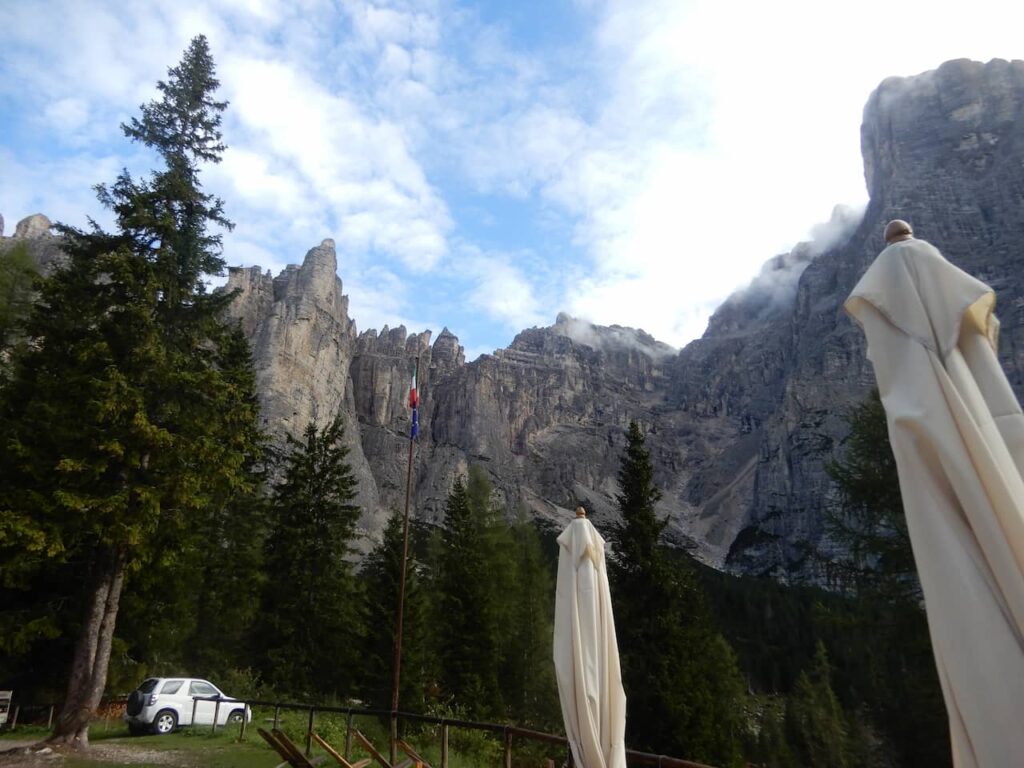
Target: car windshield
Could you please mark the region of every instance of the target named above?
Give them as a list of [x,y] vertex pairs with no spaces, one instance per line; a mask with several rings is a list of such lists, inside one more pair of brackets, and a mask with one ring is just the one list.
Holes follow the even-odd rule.
[[152,693],[155,689],[159,681],[159,680],[155,678],[146,679],[139,687],[138,690],[143,693],[146,694]]

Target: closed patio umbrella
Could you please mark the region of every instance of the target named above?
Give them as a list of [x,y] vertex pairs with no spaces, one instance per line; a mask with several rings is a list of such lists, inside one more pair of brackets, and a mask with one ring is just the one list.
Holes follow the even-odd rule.
[[908,224],[896,221],[887,226],[887,245],[854,289],[844,306],[863,328],[887,419],[911,541],[923,592],[934,653],[949,717],[954,763],[957,767],[1024,765],[1024,437],[1024,416],[997,359],[998,322],[993,313],[995,297],[990,287],[947,262],[935,247],[913,237]]
[[625,696],[621,681],[618,650],[605,563],[605,542],[579,507],[576,518],[558,538],[559,560],[557,580],[553,648],[556,675],[566,732],[576,766],[580,768],[625,768]]

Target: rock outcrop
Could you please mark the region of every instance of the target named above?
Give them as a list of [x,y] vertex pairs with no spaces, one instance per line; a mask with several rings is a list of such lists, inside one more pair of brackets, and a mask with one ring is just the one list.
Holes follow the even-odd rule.
[[841,310],[845,297],[882,246],[882,226],[891,218],[903,218],[959,265],[993,285],[999,294],[1003,361],[1018,397],[1024,388],[1024,64],[997,60],[984,64],[956,60],[917,77],[885,80],[871,96],[863,113],[862,144],[870,202],[862,217],[839,208],[828,240],[807,243],[769,261],[753,282],[718,308],[703,337],[678,352],[635,329],[596,327],[561,314],[551,327],[525,330],[505,349],[466,364],[458,339],[445,328],[431,346],[431,332],[409,334],[404,327],[357,333],[338,279],[333,241],[327,241],[274,279],[256,269],[232,269],[228,286],[240,290],[234,312],[253,342],[267,427],[279,437],[342,411],[360,484],[365,528],[372,536],[404,497],[409,420],[406,398],[414,358],[419,360],[421,432],[414,474],[415,514],[423,520],[439,521],[451,480],[473,464],[485,467],[507,509],[522,507],[561,526],[581,501],[597,520],[614,515],[618,467],[628,423],[635,419],[646,429],[672,537],[718,567],[785,578],[815,578],[807,552],[820,544],[831,487],[823,466],[833,457],[845,432],[844,410],[864,396],[873,383],[861,333]]
[[24,245],[42,273],[46,273],[56,264],[62,262],[64,255],[60,248],[60,238],[52,233],[52,223],[45,215],[37,213],[24,218],[17,223],[13,235],[9,237],[4,237],[3,217],[0,215],[0,253],[18,243]]

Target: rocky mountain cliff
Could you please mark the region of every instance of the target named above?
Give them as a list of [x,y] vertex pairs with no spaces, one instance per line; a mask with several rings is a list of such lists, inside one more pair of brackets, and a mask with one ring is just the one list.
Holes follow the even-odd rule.
[[904,218],[954,262],[993,285],[999,294],[1003,361],[1017,394],[1024,393],[1024,82],[1024,61],[952,62],[920,76],[885,80],[863,110],[862,145],[870,203],[862,216],[837,208],[827,242],[806,243],[770,260],[749,286],[728,299],[714,314],[703,337],[678,352],[636,329],[596,327],[561,314],[551,327],[525,330],[505,349],[466,364],[459,341],[446,328],[431,345],[431,331],[409,335],[404,327],[358,333],[347,313],[333,242],[328,239],[274,279],[256,269],[231,269],[228,287],[241,290],[233,311],[252,337],[267,426],[274,434],[298,433],[311,418],[322,423],[340,408],[345,415],[353,464],[360,479],[364,529],[373,538],[389,509],[402,508],[410,417],[405,401],[414,358],[420,358],[421,430],[414,470],[414,511],[420,520],[439,521],[452,479],[475,463],[487,470],[504,505],[562,525],[575,505],[585,503],[599,523],[615,514],[616,475],[628,421],[637,419],[647,432],[671,537],[719,568],[786,578],[814,577],[808,549],[821,545],[823,513],[832,492],[823,466],[838,451],[845,429],[844,408],[862,398],[873,383],[862,336],[842,311],[842,301],[883,245],[882,229],[889,218]]
[[[562,314],[551,327],[524,330],[506,349],[467,363],[457,338],[448,331],[408,333],[404,327],[359,333],[348,312],[333,240],[326,240],[276,277],[255,268],[231,268],[227,288],[239,290],[232,312],[252,340],[266,426],[280,443],[312,421],[323,424],[339,410],[345,415],[351,462],[358,476],[367,546],[378,535],[388,511],[403,506],[410,427],[406,399],[414,359],[420,359],[421,435],[414,457],[414,515],[425,521],[439,522],[451,481],[473,464],[485,468],[507,510],[522,508],[560,528],[580,502],[599,524],[615,515],[616,474],[629,420],[637,420],[646,430],[672,538],[718,568],[788,578],[814,578],[808,548],[822,546],[822,519],[832,491],[823,467],[841,446],[844,407],[861,399],[873,383],[861,333],[842,312],[842,301],[882,247],[882,227],[890,218],[905,218],[952,261],[996,288],[1002,325],[1001,358],[1019,398],[1024,388],[1024,61],[954,61],[917,77],[886,79],[871,96],[864,110],[862,145],[870,202],[862,216],[837,208],[827,237],[771,259],[748,287],[732,296],[714,314],[703,337],[679,352],[635,329],[591,326]],[[24,220],[0,247],[27,240],[42,263],[60,255],[44,216]]]

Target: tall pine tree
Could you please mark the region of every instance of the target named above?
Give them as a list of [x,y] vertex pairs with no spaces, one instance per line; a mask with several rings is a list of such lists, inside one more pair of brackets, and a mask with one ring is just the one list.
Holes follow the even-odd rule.
[[618,476],[620,491],[617,498],[622,520],[610,533],[613,550],[609,571],[623,679],[627,700],[627,745],[632,748],[661,752],[722,765],[733,765],[739,761],[743,694],[742,682],[731,648],[714,628],[692,568],[683,558],[670,558],[659,542],[668,520],[658,517],[655,506],[661,495],[654,481],[653,469],[642,431],[635,422],[629,425],[626,448]]
[[130,572],[185,543],[190,523],[225,487],[246,490],[256,482],[247,472],[248,450],[239,451],[218,411],[232,385],[219,365],[220,311],[230,297],[207,295],[201,276],[221,271],[220,238],[208,226],[229,227],[219,200],[201,191],[200,165],[218,161],[223,150],[219,126],[225,104],[212,99],[218,85],[207,42],[201,35],[191,42],[181,62],[159,86],[161,98],[142,107],[142,119],[123,126],[127,136],[157,151],[164,166],[142,181],[123,171],[112,187],[97,186],[99,198],[115,214],[116,232],[59,226],[68,263],[43,281],[25,332],[31,341],[15,352],[10,380],[0,394],[0,468],[8,488],[0,502],[0,553],[16,576],[43,559],[73,563],[81,577],[84,611],[76,641],[65,700],[53,738],[69,744],[87,745],[89,720],[104,690],[122,589]]
[[264,564],[267,576],[263,596],[257,650],[264,679],[280,692],[317,698],[327,695],[348,696],[354,692],[356,657],[360,632],[356,584],[350,559],[351,544],[361,509],[352,503],[356,493],[356,480],[347,461],[348,448],[342,444],[343,424],[340,414],[321,430],[309,423],[300,442],[289,436],[291,451],[287,458],[283,479],[274,490],[270,504],[270,528]]

